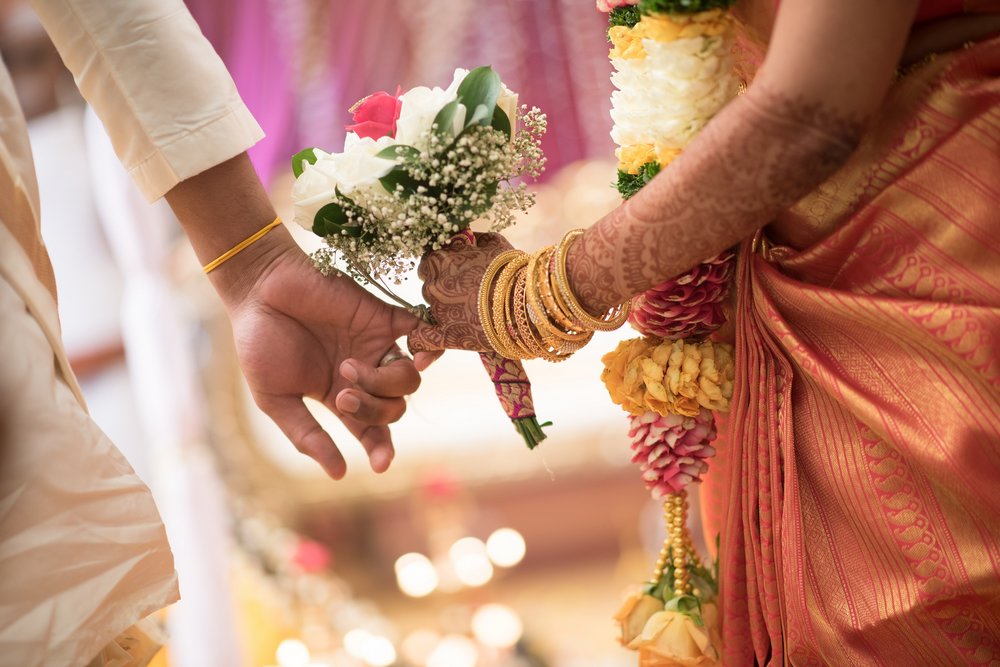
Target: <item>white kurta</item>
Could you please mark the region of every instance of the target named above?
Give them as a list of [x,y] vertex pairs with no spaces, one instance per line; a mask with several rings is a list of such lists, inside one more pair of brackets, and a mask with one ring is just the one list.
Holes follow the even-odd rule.
[[[39,215],[38,194],[25,127],[7,72],[0,65],[0,355],[0,666],[84,665],[126,627],[177,598],[176,579],[162,524],[149,492],[116,449],[89,418],[61,344],[51,270],[38,233]],[[148,198],[156,199],[178,183],[246,150],[263,135],[239,97],[231,78],[180,0],[36,0],[33,5],[83,92],[108,131],[120,159]]]

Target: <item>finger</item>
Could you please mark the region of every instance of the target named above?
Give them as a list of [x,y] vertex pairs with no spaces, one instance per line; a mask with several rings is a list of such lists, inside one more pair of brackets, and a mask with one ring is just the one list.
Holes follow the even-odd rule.
[[442,351],[422,351],[414,354],[413,362],[417,371],[422,373],[433,363],[445,353]]
[[356,389],[344,389],[339,392],[335,399],[336,409],[343,413],[350,415],[362,423],[369,425],[386,425],[397,421],[405,414],[406,402],[402,397],[390,398],[378,397]]
[[374,425],[362,423],[349,415],[342,415],[342,421],[363,446],[368,455],[370,466],[374,472],[381,473],[386,471],[394,458],[395,453],[389,428],[385,425]]
[[440,328],[425,324],[421,324],[407,335],[407,346],[410,353],[415,355],[421,352],[428,352],[441,351],[446,349],[443,332]]
[[[342,375],[351,382],[356,384],[362,391],[376,397],[395,398],[406,396],[416,391],[420,385],[420,376],[414,365],[413,360],[407,357],[403,356],[384,366],[372,366],[355,359],[347,359],[341,365],[340,370]],[[393,348],[399,354],[403,354],[394,346]]]
[[326,433],[306,407],[299,396],[273,396],[254,395],[257,404],[278,426],[294,445],[298,451],[316,460],[331,478],[340,480],[346,472],[346,463],[341,453],[330,436]]

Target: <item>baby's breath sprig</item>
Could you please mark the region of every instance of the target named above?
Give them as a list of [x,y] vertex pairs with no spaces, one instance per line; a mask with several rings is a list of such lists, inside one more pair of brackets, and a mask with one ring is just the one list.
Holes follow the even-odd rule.
[[490,231],[501,231],[514,223],[516,212],[526,212],[535,202],[534,195],[520,179],[526,177],[537,178],[543,172],[546,159],[541,148],[541,139],[547,128],[547,118],[539,109],[522,106],[517,113],[516,125],[519,129],[512,138],[492,126],[472,125],[456,138],[432,128],[424,133],[419,143],[426,147],[417,154],[400,160],[401,171],[390,190],[383,186],[354,190],[349,198],[352,205],[344,207],[348,228],[360,228],[360,234],[343,231],[325,236],[326,247],[314,253],[313,259],[317,267],[326,273],[336,270],[336,259],[340,259],[351,277],[379,288],[379,282],[387,278],[397,285],[424,252],[441,248],[459,232],[482,220]]

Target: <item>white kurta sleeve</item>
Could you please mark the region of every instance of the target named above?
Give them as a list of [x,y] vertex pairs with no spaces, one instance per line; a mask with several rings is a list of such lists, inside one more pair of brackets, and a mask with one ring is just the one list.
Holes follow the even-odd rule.
[[232,78],[181,0],[33,0],[32,4],[87,101],[92,105],[109,135],[117,155],[148,199],[157,199],[180,182],[247,150],[264,134],[240,98]]

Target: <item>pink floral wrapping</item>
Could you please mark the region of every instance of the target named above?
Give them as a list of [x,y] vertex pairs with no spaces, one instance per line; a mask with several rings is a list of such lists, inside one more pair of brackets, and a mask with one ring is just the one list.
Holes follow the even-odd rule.
[[633,300],[632,309],[629,321],[636,330],[645,335],[669,340],[704,337],[718,329],[725,321],[723,305],[729,290],[735,266],[735,251],[727,250],[684,274],[656,286]]
[[701,481],[701,477],[708,469],[707,459],[716,454],[711,444],[717,435],[712,412],[703,408],[696,417],[686,417],[674,414],[663,416],[651,411],[637,416],[629,416],[631,427],[629,433],[634,454],[631,462],[639,464],[644,482],[656,499],[683,490],[689,483]]
[[482,362],[495,386],[497,396],[505,412],[512,420],[535,416],[531,391],[530,382],[523,366],[520,361],[507,359],[495,353],[481,353],[480,357]]

